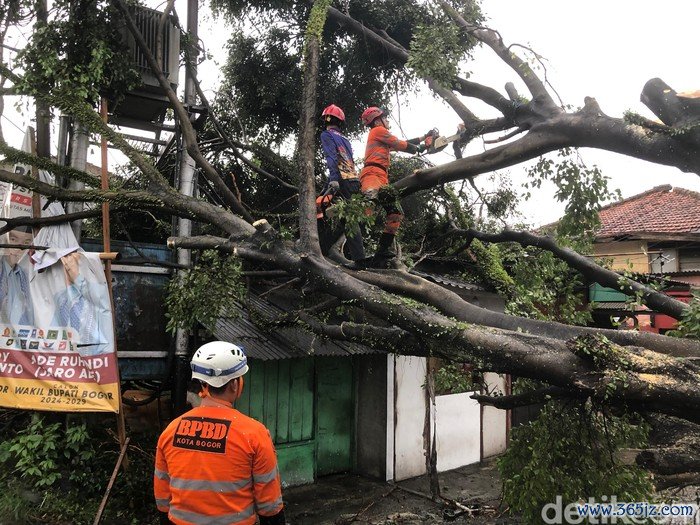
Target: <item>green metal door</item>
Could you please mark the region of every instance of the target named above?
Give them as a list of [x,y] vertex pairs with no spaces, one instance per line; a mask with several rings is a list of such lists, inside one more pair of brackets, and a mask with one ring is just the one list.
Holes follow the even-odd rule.
[[353,371],[352,362],[349,357],[316,357],[317,409],[316,448],[316,472],[318,476],[350,471],[352,467],[352,446],[353,424],[354,419],[352,381]]

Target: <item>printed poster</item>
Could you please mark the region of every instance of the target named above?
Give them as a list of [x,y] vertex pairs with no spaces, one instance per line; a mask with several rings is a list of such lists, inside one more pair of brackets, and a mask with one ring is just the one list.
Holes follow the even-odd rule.
[[107,285],[98,255],[75,252],[60,258],[56,263],[41,271],[37,271],[28,250],[5,250],[5,252],[17,251],[22,254],[7,253],[0,257],[0,407],[57,411],[102,411],[119,412],[117,367],[111,307]]
[[[34,239],[31,228],[19,227],[0,237],[0,242],[8,244],[45,246],[49,249],[36,251],[17,248],[0,250],[0,407],[57,411],[101,411],[118,412],[120,404],[111,302],[102,264],[97,254],[88,254],[81,250],[68,224],[42,227]],[[32,192],[12,185],[6,185],[0,215],[4,217],[31,216]],[[60,215],[65,212],[58,202],[47,203],[42,195],[42,216]],[[39,171],[41,181],[53,183],[49,173]],[[30,167],[16,164],[14,172],[23,173]],[[28,151],[28,133],[23,148]]]

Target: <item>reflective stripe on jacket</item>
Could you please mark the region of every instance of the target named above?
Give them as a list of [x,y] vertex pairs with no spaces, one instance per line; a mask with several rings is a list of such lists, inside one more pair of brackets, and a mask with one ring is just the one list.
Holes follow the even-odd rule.
[[201,406],[190,411],[171,422],[162,434],[158,442],[154,475],[154,489],[157,508],[162,512],[167,512],[171,521],[178,525],[200,524],[213,525],[253,525],[257,515],[270,516],[281,511],[283,506],[280,479],[274,447],[268,431],[265,426],[232,408],[213,406]]

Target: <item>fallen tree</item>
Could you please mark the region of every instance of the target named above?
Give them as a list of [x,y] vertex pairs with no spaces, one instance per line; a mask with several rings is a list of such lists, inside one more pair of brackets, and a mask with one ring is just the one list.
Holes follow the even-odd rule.
[[[372,46],[380,46],[392,60],[407,64],[412,52],[386,32],[318,0],[311,11],[305,39],[304,72],[297,146],[297,170],[286,175],[297,186],[299,238],[294,243],[272,226],[271,216],[249,208],[244,193],[234,191],[223,173],[204,154],[186,107],[180,102],[146,44],[123,0],[112,1],[151,66],[177,115],[185,146],[216,198],[212,201],[184,196],[171,187],[170,180],[114,130],[102,122],[89,103],[58,85],[34,92],[27,91],[27,74],[3,64],[1,74],[14,85],[11,93],[26,93],[80,120],[94,132],[103,135],[127,156],[140,177],[141,188],[96,189],[90,176],[22,152],[1,141],[0,150],[9,161],[28,163],[94,186],[84,190],[70,190],[41,183],[36,179],[2,170],[0,179],[66,202],[109,202],[128,209],[156,211],[195,220],[217,235],[170,238],[167,244],[174,249],[215,249],[244,261],[260,271],[279,272],[297,279],[295,286],[310,282],[324,294],[369,314],[364,322],[327,323],[311,305],[298,314],[307,328],[332,339],[346,339],[392,352],[476,363],[480,370],[512,374],[550,385],[546,393],[596,401],[630,410],[659,413],[700,424],[700,343],[691,339],[674,339],[647,333],[579,327],[497,313],[478,307],[437,285],[402,270],[352,271],[324,258],[319,248],[314,199],[316,193],[314,131],[322,31],[340,26]],[[544,82],[505,43],[497,32],[468,21],[447,2],[439,2],[446,16],[465,35],[488,46],[514,71],[530,92],[522,97],[510,84],[504,97],[498,90],[462,78],[438,79],[428,76],[428,84],[451,105],[466,125],[466,139],[497,131],[520,137],[480,153],[439,166],[419,170],[392,185],[403,197],[516,164],[562,148],[583,146],[599,148],[700,174],[699,140],[695,129],[700,116],[676,101],[666,85],[655,79],[644,88],[645,98],[664,124],[606,116],[591,98],[580,111],[568,112],[556,105]],[[488,242],[513,241],[550,250],[592,281],[622,290],[640,291],[649,304],[675,318],[681,317],[688,306],[628,279],[619,279],[609,271],[550,240],[508,231],[494,234],[472,230],[469,236]],[[501,118],[480,120],[460,97],[474,97],[499,110]],[[268,184],[291,185],[277,176],[263,176]],[[25,224],[48,224],[50,220],[28,219]],[[234,140],[227,136],[221,143],[224,149]],[[493,403],[508,406],[508,398]],[[240,150],[254,150],[239,142]],[[23,222],[13,218],[13,227]]]

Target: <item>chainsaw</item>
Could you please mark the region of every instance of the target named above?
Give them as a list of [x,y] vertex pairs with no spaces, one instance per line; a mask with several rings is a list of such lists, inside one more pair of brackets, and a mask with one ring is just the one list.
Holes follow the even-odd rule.
[[427,153],[431,154],[439,152],[446,148],[450,144],[460,139],[464,132],[464,127],[461,123],[458,128],[458,132],[455,134],[447,137],[439,135],[439,131],[434,128],[425,141],[427,148]]

